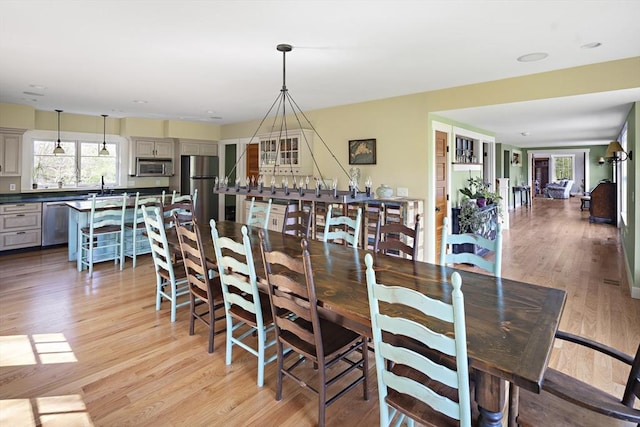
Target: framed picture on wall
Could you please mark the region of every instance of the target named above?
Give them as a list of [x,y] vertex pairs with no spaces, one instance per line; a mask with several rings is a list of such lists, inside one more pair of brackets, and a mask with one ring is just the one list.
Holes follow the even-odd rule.
[[518,167],[522,167],[522,152],[518,150],[512,150],[511,163],[511,165]]
[[372,164],[376,164],[376,139],[363,139],[359,140],[348,140],[349,154],[349,164],[360,164],[365,165]]

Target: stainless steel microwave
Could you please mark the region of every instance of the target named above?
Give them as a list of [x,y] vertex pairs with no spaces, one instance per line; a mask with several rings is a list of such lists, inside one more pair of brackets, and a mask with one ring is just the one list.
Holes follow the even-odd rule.
[[173,163],[173,159],[157,159],[137,158],[136,165],[136,176],[142,177],[147,176],[171,176],[174,174]]

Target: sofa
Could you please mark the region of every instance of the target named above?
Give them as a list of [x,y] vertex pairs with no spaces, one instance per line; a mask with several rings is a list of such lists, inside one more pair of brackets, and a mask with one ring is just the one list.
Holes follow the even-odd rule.
[[574,182],[575,181],[571,180],[564,179],[557,182],[548,183],[545,188],[545,192],[550,198],[557,199],[568,199],[570,196],[570,192]]

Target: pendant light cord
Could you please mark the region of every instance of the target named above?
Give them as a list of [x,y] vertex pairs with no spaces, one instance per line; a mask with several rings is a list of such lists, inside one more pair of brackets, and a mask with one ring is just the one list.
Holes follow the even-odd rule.
[[[265,121],[277,105],[276,112],[271,128],[270,134],[273,134],[278,123],[278,115],[281,115],[280,127],[278,141],[282,139],[283,131],[286,139],[287,132],[286,115],[286,105],[289,104],[291,111],[298,125],[299,129],[303,129],[300,117],[302,117],[312,132],[319,137],[319,139],[345,175],[350,179],[350,175],[346,170],[321,136],[290,94],[286,86],[286,53],[292,51],[293,47],[287,44],[280,44],[275,48],[283,54],[282,87],[279,94],[276,98],[271,106],[260,122],[245,148],[227,175],[228,179],[233,173],[246,154],[248,147],[257,137],[257,135]],[[324,182],[324,176],[318,164],[309,142],[304,132],[302,132],[303,141],[308,148],[312,161],[316,168],[320,177],[321,182]],[[276,158],[278,158],[280,149],[280,144],[276,143]],[[277,163],[274,168],[273,175],[277,174],[280,165]],[[295,179],[291,169],[291,177]]]

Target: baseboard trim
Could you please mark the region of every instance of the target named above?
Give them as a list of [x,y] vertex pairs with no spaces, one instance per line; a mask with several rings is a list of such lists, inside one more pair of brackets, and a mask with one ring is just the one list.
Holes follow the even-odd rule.
[[622,248],[626,277],[626,281],[629,287],[630,294],[632,298],[636,299],[640,299],[640,287],[634,286],[633,276],[629,265],[626,251],[625,247],[622,243],[621,228],[619,228],[619,234],[620,244]]

